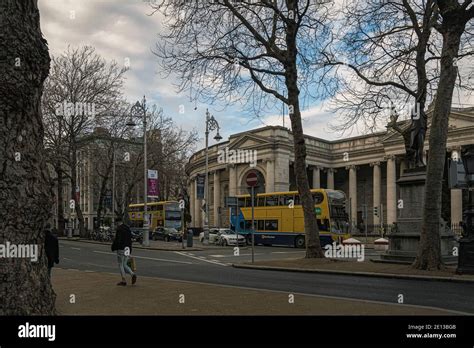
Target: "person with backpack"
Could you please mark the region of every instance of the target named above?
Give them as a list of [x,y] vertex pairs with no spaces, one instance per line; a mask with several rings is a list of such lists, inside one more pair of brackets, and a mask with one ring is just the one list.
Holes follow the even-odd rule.
[[51,271],[55,263],[58,264],[59,262],[59,247],[58,240],[56,236],[52,234],[51,229],[51,225],[48,223],[45,227],[45,253],[47,258],[48,266],[48,274],[51,278]]
[[116,218],[117,226],[115,237],[111,247],[112,251],[116,251],[119,268],[122,279],[117,285],[120,286],[127,286],[126,277],[126,273],[130,274],[131,276],[132,285],[136,283],[137,276],[128,265],[128,261],[130,257],[132,250],[132,234],[129,226],[123,223],[121,217]]

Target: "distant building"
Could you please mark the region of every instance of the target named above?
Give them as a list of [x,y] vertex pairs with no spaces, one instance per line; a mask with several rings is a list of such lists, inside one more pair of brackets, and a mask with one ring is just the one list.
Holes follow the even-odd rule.
[[[405,168],[405,151],[403,138],[398,132],[389,129],[381,132],[338,140],[330,141],[306,135],[307,157],[307,173],[312,188],[333,188],[344,191],[350,200],[348,206],[352,222],[356,226],[363,221],[364,209],[368,211],[367,222],[370,226],[381,224],[381,218],[373,214],[373,207],[383,207],[383,222],[390,224],[397,221],[397,187],[396,182]],[[296,190],[293,164],[294,160],[292,132],[280,126],[269,126],[231,135],[227,141],[209,147],[210,215],[209,226],[229,226],[228,210],[224,208],[224,197],[247,193],[245,178],[249,171],[257,171],[261,181],[260,192],[272,192]],[[446,155],[448,159],[453,151],[460,153],[462,146],[474,144],[474,109],[460,109],[452,108],[450,118]],[[205,172],[205,150],[200,150],[191,157],[186,168],[189,182],[192,222],[193,227],[202,227],[204,221],[203,200],[197,199],[196,176]],[[443,214],[446,220],[458,224],[462,219],[463,194],[461,190],[455,189],[449,190],[446,183],[446,193],[443,197]],[[247,151],[248,156],[256,151],[256,163],[252,163],[253,158],[240,160],[247,155],[242,151]],[[425,158],[429,153],[429,129],[425,144]],[[400,127],[409,127],[408,121],[401,121]],[[431,118],[432,111],[428,109],[428,118]],[[447,170],[444,177],[447,183]]]
[[[85,229],[92,230],[95,224],[101,223],[96,221],[99,202],[101,179],[96,169],[101,167],[103,171],[110,161],[111,157],[106,151],[111,141],[117,142],[121,146],[116,151],[116,170],[118,177],[123,167],[123,160],[125,152],[129,152],[130,159],[142,152],[143,145],[140,140],[136,141],[132,140],[126,140],[119,138],[112,138],[106,129],[97,127],[92,133],[80,138],[78,142],[77,161],[77,186],[78,190],[76,194],[79,196],[79,203],[84,219]],[[63,201],[58,203],[57,198],[53,213],[54,225],[57,226],[58,222],[58,212],[57,205],[62,203],[64,210],[64,218],[72,223],[72,227],[76,232],[79,225],[75,210],[70,208],[71,192],[71,186],[70,179],[65,176],[63,178]],[[104,211],[103,217],[106,223],[110,223],[112,216],[112,202],[108,197],[103,207]],[[137,185],[133,197],[136,202],[143,199],[143,186]],[[112,188],[112,173],[111,171],[106,187],[107,191],[111,192]],[[122,192],[123,188],[117,187],[115,192]],[[54,189],[57,193],[57,184],[56,180],[54,182],[56,186]],[[141,182],[143,182],[142,175],[140,175]],[[55,175],[53,170],[51,175]]]

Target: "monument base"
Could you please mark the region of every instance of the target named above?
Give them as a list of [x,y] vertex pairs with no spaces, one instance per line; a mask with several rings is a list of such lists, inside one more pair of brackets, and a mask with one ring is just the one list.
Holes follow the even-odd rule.
[[[399,207],[399,215],[393,229],[387,235],[389,242],[389,247],[386,253],[381,255],[381,259],[373,261],[381,262],[409,264],[413,263],[417,255],[421,231],[426,177],[426,167],[417,167],[419,168],[406,169],[400,178],[397,182],[400,194]],[[457,257],[454,252],[456,244],[454,235],[444,220],[440,219],[440,226],[441,252],[443,263],[448,264],[457,264]]]

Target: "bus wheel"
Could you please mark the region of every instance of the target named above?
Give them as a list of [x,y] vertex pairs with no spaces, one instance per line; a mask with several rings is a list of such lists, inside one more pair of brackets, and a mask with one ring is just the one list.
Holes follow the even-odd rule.
[[295,239],[295,247],[298,248],[304,248],[305,246],[305,240],[304,236],[297,236]]

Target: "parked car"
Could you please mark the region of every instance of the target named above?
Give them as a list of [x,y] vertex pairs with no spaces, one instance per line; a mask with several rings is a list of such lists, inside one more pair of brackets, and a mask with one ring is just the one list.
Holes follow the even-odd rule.
[[158,227],[152,232],[151,239],[154,240],[163,240],[167,242],[171,241],[175,241],[182,242],[182,234],[174,228],[162,227]]
[[[210,244],[214,244],[218,241],[220,234],[229,232],[233,233],[232,230],[231,230],[227,228],[210,228],[209,231],[209,242]],[[201,232],[199,235],[199,240],[202,244],[204,240],[204,232]]]
[[234,231],[227,229],[226,230],[221,232],[218,237],[216,244],[221,245],[227,246],[230,245],[246,245],[246,239],[244,236],[236,234]]
[[136,242],[141,244],[143,240],[143,231],[141,229],[137,229],[131,228],[132,240],[132,242]]

